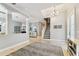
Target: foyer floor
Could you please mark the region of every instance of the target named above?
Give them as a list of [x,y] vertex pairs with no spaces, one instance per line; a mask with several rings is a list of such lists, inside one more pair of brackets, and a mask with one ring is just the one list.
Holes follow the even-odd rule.
[[19,50],[15,52],[10,54],[9,56],[63,56],[64,55],[63,52],[62,48],[58,46],[56,46],[52,44],[49,43],[51,42],[44,40],[40,41],[42,42],[31,43],[33,44],[26,46],[23,48],[22,48]]

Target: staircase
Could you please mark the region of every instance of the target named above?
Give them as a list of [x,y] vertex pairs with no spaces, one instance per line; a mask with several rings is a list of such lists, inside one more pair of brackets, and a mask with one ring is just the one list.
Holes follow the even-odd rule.
[[44,37],[44,39],[50,39],[50,25],[48,25],[45,32]]

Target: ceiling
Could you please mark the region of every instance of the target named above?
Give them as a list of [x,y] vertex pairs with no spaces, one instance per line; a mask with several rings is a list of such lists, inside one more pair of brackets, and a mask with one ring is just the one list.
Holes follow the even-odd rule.
[[44,3],[46,4],[42,3],[44,4],[40,3],[18,3],[15,5],[21,9],[25,10],[26,12],[27,14],[28,12],[28,15],[34,18],[41,18],[42,17],[41,12],[41,10],[52,6],[51,2],[50,4],[48,3],[49,4]]
[[[15,11],[16,8],[20,12],[25,15],[25,16],[28,17],[30,20],[39,21],[42,20],[44,18],[41,12],[41,10],[46,9],[53,6],[57,6],[57,5],[60,5],[61,3],[16,3],[14,6],[12,3],[7,3],[4,5],[9,8],[7,8],[12,10]],[[11,6],[9,7],[9,6]],[[7,6],[8,5],[8,6]],[[33,21],[32,22],[33,22]]]
[[[24,15],[31,20],[28,21],[34,22],[39,21],[44,19],[44,17],[41,12],[41,10],[43,10],[49,8],[53,6],[57,6],[63,4],[61,3],[15,3],[15,5],[14,5],[11,3],[2,3],[5,7],[13,11],[18,12]],[[78,4],[77,5],[78,7]],[[21,19],[21,21],[22,21],[22,20]]]
[[41,13],[41,10],[54,6],[61,4],[59,3],[17,3],[14,5],[17,9],[18,8],[25,13],[26,13],[29,18],[33,20],[33,19],[37,21],[40,20],[42,20],[44,18]]

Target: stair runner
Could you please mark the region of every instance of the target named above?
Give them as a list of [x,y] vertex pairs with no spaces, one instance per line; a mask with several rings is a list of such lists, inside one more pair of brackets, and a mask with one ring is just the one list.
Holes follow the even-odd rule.
[[47,27],[44,35],[44,39],[50,39],[50,25],[47,26],[49,27]]

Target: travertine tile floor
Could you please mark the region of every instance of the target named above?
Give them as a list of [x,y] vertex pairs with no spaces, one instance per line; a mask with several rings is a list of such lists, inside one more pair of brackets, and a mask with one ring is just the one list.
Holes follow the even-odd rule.
[[61,47],[53,45],[54,44],[50,44],[50,42],[46,41],[42,41],[40,42],[34,43],[19,50],[15,52],[10,54],[9,56],[63,56],[63,52]]

